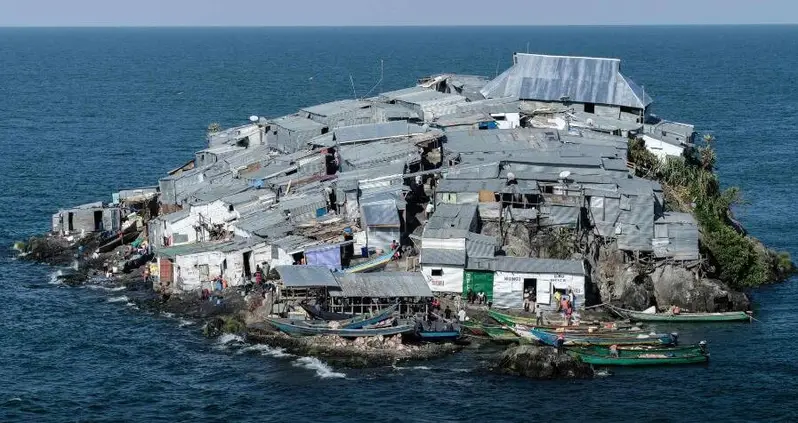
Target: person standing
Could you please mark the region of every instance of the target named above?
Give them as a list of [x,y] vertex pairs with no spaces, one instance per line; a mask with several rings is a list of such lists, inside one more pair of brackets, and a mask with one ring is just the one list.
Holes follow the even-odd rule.
[[558,334],[556,342],[557,351],[558,355],[562,353],[564,347],[565,337],[564,331],[560,331]]
[[535,306],[536,314],[536,326],[540,326],[543,325],[543,312],[541,308],[540,309],[540,305],[536,304]]
[[451,318],[452,311],[448,305],[447,305],[444,311],[444,315],[447,320]]
[[462,307],[458,312],[458,320],[461,322],[465,322],[467,318],[465,310]]

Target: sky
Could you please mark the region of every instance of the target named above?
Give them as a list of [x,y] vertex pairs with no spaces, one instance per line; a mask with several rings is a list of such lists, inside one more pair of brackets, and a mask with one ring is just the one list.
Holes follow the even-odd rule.
[[398,25],[630,25],[798,23],[798,0],[546,0],[508,0],[496,1],[474,0],[174,0],[0,0],[0,26],[369,26]]

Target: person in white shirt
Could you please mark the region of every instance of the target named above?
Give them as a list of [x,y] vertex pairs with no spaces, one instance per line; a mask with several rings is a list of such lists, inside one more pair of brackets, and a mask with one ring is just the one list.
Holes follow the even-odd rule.
[[461,323],[462,322],[466,321],[467,318],[465,310],[461,308],[458,312],[458,319]]

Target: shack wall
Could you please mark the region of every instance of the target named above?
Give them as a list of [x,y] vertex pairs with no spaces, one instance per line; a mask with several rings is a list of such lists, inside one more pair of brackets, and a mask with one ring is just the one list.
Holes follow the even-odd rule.
[[[434,292],[439,292],[462,293],[463,283],[463,276],[464,272],[462,268],[438,265],[427,265],[421,265],[422,274],[425,278],[430,288]],[[443,274],[434,276],[432,275],[433,271],[439,271]]]

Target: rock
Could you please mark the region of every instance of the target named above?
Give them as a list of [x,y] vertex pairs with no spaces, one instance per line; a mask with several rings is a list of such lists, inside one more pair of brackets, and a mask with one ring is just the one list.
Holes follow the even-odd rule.
[[659,309],[667,309],[670,305],[675,305],[692,312],[707,312],[741,310],[748,310],[749,302],[744,293],[733,291],[719,281],[710,279],[700,279],[691,271],[682,267],[671,265],[666,265],[656,269],[651,275],[657,305]]
[[558,354],[555,348],[546,346],[528,345],[523,345],[509,348],[502,353],[498,364],[494,370],[504,374],[520,376],[537,379],[584,378],[591,378],[594,374],[592,367],[566,354]]

